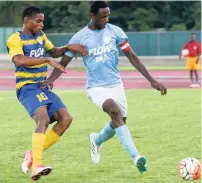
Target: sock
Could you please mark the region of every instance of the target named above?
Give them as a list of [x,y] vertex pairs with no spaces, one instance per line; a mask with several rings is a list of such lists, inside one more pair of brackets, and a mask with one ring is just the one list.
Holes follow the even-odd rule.
[[110,126],[110,122],[105,125],[105,126],[99,133],[95,140],[95,143],[100,146],[102,143],[108,140],[114,136],[115,134],[115,130]]
[[121,143],[132,158],[132,159],[136,159],[134,158],[140,153],[137,150],[137,149],[133,141],[129,130],[127,126],[128,125],[124,125],[122,126],[121,126],[115,129],[116,132],[119,139]]
[[59,141],[60,137],[55,131],[52,130],[54,129],[50,129],[45,135],[45,139],[43,147],[44,152],[46,150],[54,144]]
[[32,138],[32,151],[33,161],[33,165],[32,166],[34,170],[37,166],[42,164],[42,160],[43,148],[45,138],[45,134],[39,133],[33,133]]

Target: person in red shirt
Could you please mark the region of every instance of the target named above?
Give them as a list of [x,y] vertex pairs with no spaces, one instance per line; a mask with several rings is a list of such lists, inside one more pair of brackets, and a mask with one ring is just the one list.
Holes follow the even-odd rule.
[[[200,70],[200,61],[201,47],[200,43],[196,41],[196,36],[193,32],[191,35],[191,40],[185,44],[183,49],[187,49],[189,52],[187,56],[186,57],[186,66],[187,68],[190,72],[190,78],[192,82],[193,83],[189,86],[191,87],[200,87],[199,83],[199,77],[198,70]],[[195,74],[195,79],[194,77]],[[181,59],[181,56],[180,57]]]

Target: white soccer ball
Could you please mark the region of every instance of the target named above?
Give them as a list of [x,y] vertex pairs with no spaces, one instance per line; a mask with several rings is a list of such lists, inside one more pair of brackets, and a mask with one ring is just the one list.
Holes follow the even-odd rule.
[[189,55],[189,50],[188,49],[184,49],[181,51],[181,55],[184,56],[184,57]]
[[200,162],[196,159],[191,157],[187,157],[189,158],[186,158],[181,161],[180,160],[179,169],[179,174],[182,179],[187,180],[196,180],[200,178],[201,174],[201,166]]

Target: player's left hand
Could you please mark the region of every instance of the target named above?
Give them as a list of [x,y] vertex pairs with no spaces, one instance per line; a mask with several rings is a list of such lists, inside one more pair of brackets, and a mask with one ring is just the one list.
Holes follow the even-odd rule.
[[48,79],[46,80],[41,83],[41,87],[39,88],[43,89],[48,86],[50,90],[52,90],[54,86],[53,83],[51,83]]
[[159,82],[155,81],[154,81],[150,83],[152,84],[151,85],[154,89],[159,90],[161,91],[161,95],[166,95],[167,93],[167,89],[164,85]]
[[77,52],[84,56],[87,56],[88,54],[87,50],[86,50],[85,46],[78,44],[69,44],[65,46],[67,47],[66,48],[71,51],[73,52]]

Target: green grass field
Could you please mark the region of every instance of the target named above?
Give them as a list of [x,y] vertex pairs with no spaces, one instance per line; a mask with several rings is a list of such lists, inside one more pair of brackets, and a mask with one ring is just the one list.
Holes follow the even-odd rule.
[[[53,171],[50,176],[41,178],[38,182],[43,183],[111,183],[178,183],[185,182],[178,177],[178,164],[183,158],[191,156],[200,159],[200,141],[201,135],[200,122],[201,118],[200,113],[200,90],[194,89],[181,90],[169,90],[168,95],[164,97],[154,90],[127,90],[128,106],[128,125],[131,130],[132,135],[140,152],[147,157],[148,163],[148,172],[142,175],[138,172],[129,156],[122,147],[117,137],[105,143],[101,155],[101,163],[97,165],[92,164],[90,158],[90,147],[88,139],[88,134],[93,131],[98,132],[109,119],[108,117],[92,104],[88,100],[84,92],[71,92],[61,91],[57,92],[67,106],[74,118],[74,120],[70,128],[63,137],[60,142],[44,153],[44,164],[53,166]],[[1,131],[0,136],[0,183],[31,183],[30,174],[25,175],[21,173],[19,168],[22,160],[22,156],[25,150],[30,149],[31,145],[31,137],[34,126],[34,122],[29,117],[24,109],[20,104],[15,97],[15,92],[10,91],[8,92],[0,92],[0,108],[1,120],[0,127]]]

